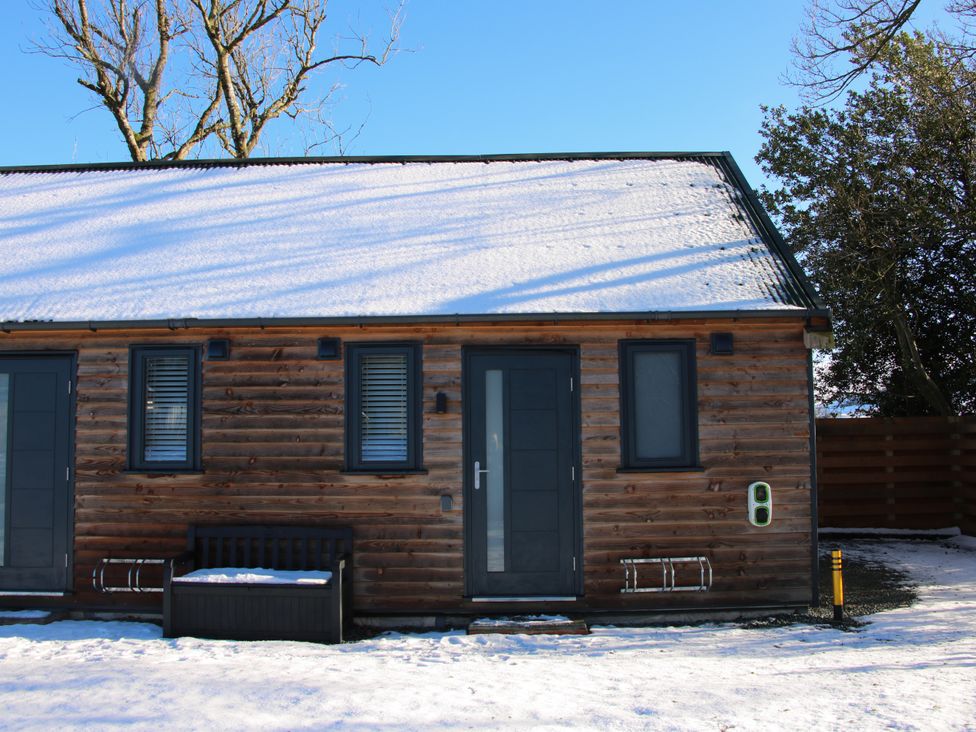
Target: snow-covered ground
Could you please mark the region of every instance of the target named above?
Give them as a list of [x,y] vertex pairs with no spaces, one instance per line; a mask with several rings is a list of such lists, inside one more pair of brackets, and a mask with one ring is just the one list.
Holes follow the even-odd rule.
[[0,723],[4,728],[311,729],[385,730],[455,728],[476,729],[676,729],[680,730],[863,729],[976,730],[976,541],[959,538],[944,542],[886,542],[856,550],[865,559],[877,558],[904,570],[919,584],[917,605],[871,616],[859,633],[805,625],[757,628],[730,624],[639,629],[597,628],[591,636],[467,636],[459,633],[397,634],[332,647],[288,642],[249,643],[162,639],[156,625],[110,622],[64,622],[0,627]]

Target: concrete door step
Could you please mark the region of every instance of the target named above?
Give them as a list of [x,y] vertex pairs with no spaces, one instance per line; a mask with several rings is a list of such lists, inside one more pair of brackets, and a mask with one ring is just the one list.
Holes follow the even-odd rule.
[[65,618],[66,614],[60,611],[36,610],[10,610],[0,609],[0,626],[19,624],[45,624]]
[[471,622],[467,629],[467,634],[524,634],[537,635],[542,634],[565,635],[584,635],[590,633],[584,620],[572,620],[563,616],[525,615],[523,616],[482,618]]

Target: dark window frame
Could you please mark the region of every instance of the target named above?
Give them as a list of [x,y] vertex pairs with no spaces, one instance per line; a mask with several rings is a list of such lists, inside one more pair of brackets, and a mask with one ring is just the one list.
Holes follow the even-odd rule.
[[[635,339],[619,341],[620,425],[621,470],[656,471],[700,470],[699,457],[696,353],[695,339]],[[633,371],[635,354],[647,352],[667,352],[678,353],[681,361],[681,390],[683,397],[682,407],[684,427],[681,437],[682,449],[680,456],[648,459],[638,457],[636,446],[636,430],[633,397]]]
[[[422,449],[422,345],[414,342],[374,342],[368,343],[347,343],[344,348],[345,354],[345,471],[350,472],[373,473],[423,472]],[[359,378],[361,356],[373,354],[405,355],[407,359],[407,459],[403,461],[362,461],[361,456],[361,439],[362,411],[360,407],[361,385]]]
[[[128,450],[127,471],[145,473],[199,472],[201,468],[202,376],[202,349],[198,346],[139,345],[130,347],[129,360],[128,397]],[[145,395],[146,359],[152,356],[186,356],[188,360],[188,432],[187,459],[180,461],[145,460]]]

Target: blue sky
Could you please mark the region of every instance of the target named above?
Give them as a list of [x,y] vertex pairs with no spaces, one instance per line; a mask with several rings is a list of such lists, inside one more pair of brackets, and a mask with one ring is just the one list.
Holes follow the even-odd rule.
[[[753,159],[759,147],[760,104],[797,106],[797,92],[779,81],[789,65],[789,42],[805,16],[802,0],[667,2],[663,0],[616,0],[604,3],[538,0],[413,0],[407,5],[400,45],[407,49],[382,69],[362,67],[342,74],[335,117],[339,126],[366,126],[345,152],[352,155],[447,154],[523,152],[647,150],[730,150],[755,186],[764,181]],[[0,118],[0,165],[127,160],[127,154],[109,113],[92,107],[92,98],[74,82],[78,73],[64,62],[25,52],[45,28],[29,0],[6,0],[0,15],[0,62],[7,71],[0,79],[0,94],[15,101]],[[356,28],[382,32],[382,4],[371,0],[331,0],[329,36]],[[300,154],[302,150],[271,133],[258,154]]]

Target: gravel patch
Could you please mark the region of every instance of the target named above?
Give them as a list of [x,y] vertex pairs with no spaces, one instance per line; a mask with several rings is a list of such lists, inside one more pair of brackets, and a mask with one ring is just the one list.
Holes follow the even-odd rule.
[[[749,623],[748,627],[780,626],[798,623],[827,624],[846,630],[856,630],[865,626],[860,617],[911,605],[917,601],[917,592],[909,575],[885,560],[889,552],[887,539],[852,539],[837,537],[821,541],[819,557],[820,603],[807,611]],[[844,621],[834,622],[831,552],[834,548],[843,551]]]

